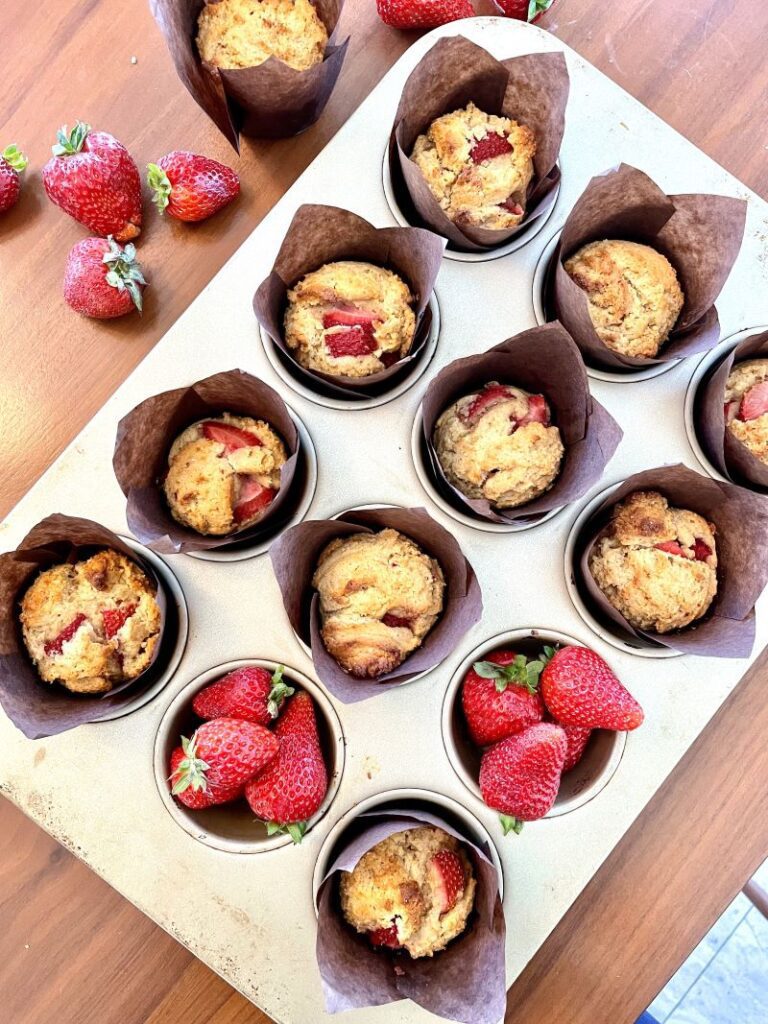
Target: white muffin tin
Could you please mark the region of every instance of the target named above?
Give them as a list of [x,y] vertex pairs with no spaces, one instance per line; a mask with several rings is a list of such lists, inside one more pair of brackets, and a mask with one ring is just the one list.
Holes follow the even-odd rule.
[[[111,457],[117,420],[144,398],[238,366],[276,387],[305,424],[317,450],[318,480],[308,516],[321,519],[360,503],[422,505],[456,536],[480,578],[485,615],[444,664],[419,681],[351,706],[336,705],[346,743],[345,765],[335,800],[301,845],[246,856],[210,848],[177,825],[158,795],[153,769],[154,742],[164,711],[186,684],[216,665],[244,658],[285,662],[316,681],[312,663],[291,632],[267,555],[226,562],[177,555],[169,559],[186,595],[190,619],[189,640],[174,678],[150,704],[120,719],[31,743],[0,715],[0,788],[43,827],[278,1022],[294,1023],[326,1020],[314,958],[313,871],[324,840],[348,809],[384,791],[403,788],[436,791],[476,815],[494,839],[504,867],[508,982],[512,983],[737,683],[768,639],[765,601],[758,607],[758,638],[752,658],[732,662],[680,657],[659,661],[617,649],[592,632],[570,602],[562,557],[570,528],[587,499],[639,469],[680,460],[700,470],[684,429],[684,396],[697,359],[686,360],[653,380],[623,384],[591,379],[594,395],[620,421],[626,437],[591,496],[532,529],[507,535],[475,528],[446,514],[423,489],[410,455],[411,430],[427,381],[453,358],[484,350],[536,323],[532,301],[534,270],[553,229],[549,227],[509,255],[467,262],[445,259],[437,282],[442,328],[429,370],[398,398],[378,408],[343,411],[316,403],[278,377],[263,348],[251,305],[254,289],[267,274],[294,211],[303,202],[343,205],[380,226],[396,224],[382,186],[382,160],[392,119],[407,74],[439,36],[463,33],[501,58],[542,50],[565,50],[572,84],[562,156],[563,182],[550,225],[559,225],[591,176],[623,161],[647,170],[666,192],[713,191],[746,198],[750,210],[742,253],[718,303],[724,338],[768,318],[768,205],[547,32],[512,20],[486,18],[445,26],[415,43],[126,382],[14,510],[2,527],[2,548],[13,549],[32,525],[53,511],[86,516],[125,533],[124,500],[111,471]],[[502,632],[533,627],[580,637],[605,656],[645,708],[646,723],[628,739],[614,776],[590,802],[503,839],[495,817],[463,783],[447,758],[440,725],[444,694],[457,667],[475,647]],[[403,1002],[347,1015],[356,1024],[412,1024],[429,1019],[424,1010]],[[108,773],[104,766],[118,755],[126,771]]]

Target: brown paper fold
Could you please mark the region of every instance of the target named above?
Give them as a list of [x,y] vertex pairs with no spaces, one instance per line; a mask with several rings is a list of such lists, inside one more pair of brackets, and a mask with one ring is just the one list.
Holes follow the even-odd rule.
[[[599,480],[623,436],[621,428],[605,409],[590,395],[585,368],[578,349],[563,326],[555,322],[520,333],[481,354],[458,359],[446,366],[429,385],[422,401],[423,445],[437,487],[454,506],[483,520],[499,523],[512,523],[536,519],[581,497]],[[553,423],[559,428],[565,452],[559,475],[549,491],[525,505],[505,510],[495,510],[488,500],[469,498],[451,484],[444,474],[432,442],[436,419],[454,402],[492,382],[515,385],[533,393],[543,393],[550,404]]]
[[[8,717],[29,739],[37,739],[63,732],[85,723],[96,722],[128,706],[156,680],[175,638],[177,624],[174,601],[167,599],[162,583],[152,567],[111,531],[92,521],[55,513],[37,524],[20,543],[17,549],[0,555],[0,704]],[[157,600],[161,615],[161,640],[156,646],[151,665],[135,679],[122,683],[103,695],[72,694],[59,685],[46,683],[41,680],[25,648],[19,620],[19,602],[27,588],[39,572],[56,564],[81,560],[105,548],[114,549],[139,565],[156,587]]]
[[257,137],[287,137],[295,135],[312,125],[321,115],[339,75],[349,40],[339,41],[338,23],[344,0],[313,0],[319,16],[330,34],[323,61],[304,71],[297,70],[273,57],[253,68],[222,70],[201,60],[196,46],[197,20],[206,0],[150,0],[150,9],[163,35],[180,79],[198,105],[205,111],[238,152],[240,133]]
[[[386,685],[402,684],[434,668],[454,651],[460,639],[481,618],[482,598],[479,584],[473,570],[453,536],[431,518],[423,508],[384,507],[345,512],[336,519],[304,522],[286,531],[270,548],[270,557],[290,624],[301,640],[310,647],[315,669],[322,683],[344,703],[354,703],[384,692]],[[365,532],[375,532],[390,527],[409,537],[440,563],[446,582],[443,612],[420,646],[398,667],[374,680],[358,679],[347,674],[326,650],[321,638],[319,600],[310,583],[320,554],[333,538]]]
[[[557,162],[565,126],[565,113],[570,83],[564,54],[558,52],[530,54],[501,61],[495,60],[487,51],[460,35],[440,39],[421,60],[406,82],[394,121],[389,144],[389,163],[392,186],[399,205],[409,222],[430,228],[448,239],[453,248],[468,251],[483,251],[503,244],[548,210],[555,201],[560,174]],[[433,120],[444,114],[466,106],[470,101],[486,113],[509,117],[530,128],[536,137],[537,145],[533,176],[528,193],[525,216],[519,226],[503,231],[472,227],[459,228],[445,214],[429,188],[421,170],[409,157],[417,136],[425,132]]]
[[[419,810],[392,809],[358,816],[357,823],[363,829],[339,854],[322,882],[318,894],[318,923],[316,954],[322,982],[326,1011],[330,1013],[370,1006],[376,1006],[408,998],[438,1016],[468,1024],[498,1024],[504,1015],[506,1003],[505,976],[505,925],[497,872],[486,852],[439,817]],[[423,825],[435,825],[460,840],[473,865],[477,884],[474,908],[465,932],[432,958],[412,959],[406,954],[394,955],[376,950],[343,919],[338,896],[339,872],[352,870],[366,852],[392,834]]]
[[[334,397],[364,398],[385,393],[408,374],[422,354],[431,329],[431,316],[428,305],[440,267],[445,242],[431,232],[417,228],[376,228],[358,215],[337,207],[310,204],[299,207],[287,231],[270,274],[257,289],[253,302],[254,313],[262,327],[275,343],[294,374],[314,390]],[[410,353],[383,371],[362,378],[330,375],[302,367],[285,342],[283,322],[288,290],[303,276],[327,263],[342,260],[355,260],[369,262],[393,270],[405,280],[415,298],[416,332]]]
[[[703,194],[666,196],[647,174],[625,163],[593,178],[574,206],[565,223],[545,284],[544,304],[567,329],[590,365],[616,370],[630,370],[678,359],[712,348],[719,340],[719,322],[714,304],[727,279],[740,250],[746,217],[746,202],[732,197]],[[676,269],[684,295],[684,305],[677,322],[659,355],[654,358],[625,356],[613,351],[600,340],[589,316],[587,294],[570,278],[562,263],[588,242],[605,239],[620,239],[648,244],[667,257]]]
[[694,427],[705,454],[720,473],[729,479],[745,486],[768,491],[768,466],[755,456],[726,426],[724,411],[726,385],[728,377],[736,364],[749,359],[768,358],[768,331],[753,335],[739,343],[716,365],[702,381],[695,396],[693,413]]
[[[713,480],[679,464],[647,470],[629,477],[600,506],[582,530],[574,552],[574,573],[583,594],[600,616],[630,636],[684,653],[718,657],[747,657],[752,652],[755,636],[755,604],[768,581],[768,508],[762,498],[732,484]],[[642,490],[655,490],[663,494],[672,506],[694,511],[715,525],[718,562],[718,591],[705,616],[687,628],[666,634],[637,630],[613,607],[598,587],[589,569],[589,557],[602,530],[608,525],[613,507],[630,494]]]
[[[166,554],[219,548],[255,538],[277,528],[291,513],[299,481],[296,475],[300,445],[298,432],[283,400],[270,386],[241,370],[232,370],[216,374],[188,386],[161,393],[145,400],[123,417],[118,425],[113,461],[116,478],[127,499],[126,516],[131,533],[152,549]],[[281,484],[277,495],[257,523],[223,536],[205,536],[175,521],[167,504],[160,483],[168,468],[168,453],[174,440],[186,427],[199,420],[220,415],[223,411],[266,420],[283,439],[289,456],[281,469]]]

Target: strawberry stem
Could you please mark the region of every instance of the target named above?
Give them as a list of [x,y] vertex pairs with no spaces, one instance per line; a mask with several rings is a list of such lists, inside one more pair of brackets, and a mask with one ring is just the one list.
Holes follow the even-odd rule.
[[112,235],[108,236],[109,251],[104,254],[103,261],[109,268],[105,278],[108,284],[121,292],[127,291],[140,314],[143,308],[143,300],[140,285],[147,285],[140,265],[137,261],[135,246],[130,242],[123,248],[116,243]]
[[20,151],[16,145],[12,144],[4,149],[0,155],[4,161],[8,164],[18,173],[22,173],[28,164],[28,158]]
[[505,815],[501,814],[499,818],[505,836],[512,832],[519,835],[522,830],[524,822],[512,816]]
[[296,845],[300,844],[306,832],[308,825],[306,821],[282,824],[269,820],[266,824],[267,835],[270,836],[277,834],[289,834],[293,841]]
[[527,19],[529,22],[533,22],[538,16],[548,10],[552,5],[555,0],[530,0]]
[[295,690],[283,680],[284,666],[280,664],[273,674],[271,679],[272,687],[268,696],[267,707],[269,714],[273,719],[278,717],[281,706],[286,699],[294,694]]
[[200,791],[205,792],[207,788],[207,780],[205,773],[210,767],[206,762],[196,756],[197,750],[197,734],[195,733],[192,738],[182,737],[181,742],[185,756],[179,763],[174,774],[176,778],[172,788],[172,794],[177,795],[185,791],[191,787],[196,792]]
[[544,667],[544,662],[540,660],[529,661],[524,655],[517,655],[512,663],[505,665],[500,665],[494,662],[482,661],[474,663],[472,667],[476,674],[483,678],[494,680],[496,691],[502,694],[510,683],[520,686],[532,694],[536,692],[539,680],[540,674]]
[[154,192],[153,201],[162,215],[169,203],[169,199],[172,189],[171,183],[165,171],[155,163],[149,163],[147,166],[147,182],[150,189]]
[[86,123],[80,121],[76,121],[70,133],[66,125],[62,126],[57,133],[57,138],[58,142],[52,147],[52,151],[55,156],[62,156],[75,154],[81,150],[86,138],[91,130],[91,126]]

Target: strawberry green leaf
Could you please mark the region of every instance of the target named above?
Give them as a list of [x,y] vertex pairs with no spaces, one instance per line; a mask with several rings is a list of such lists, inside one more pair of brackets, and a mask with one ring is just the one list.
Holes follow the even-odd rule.
[[270,836],[277,834],[289,834],[295,844],[300,844],[307,829],[307,822],[301,822],[282,824],[269,820],[266,824],[267,835]]
[[531,693],[535,692],[537,687],[540,673],[543,668],[543,663],[539,661],[529,662],[525,655],[517,655],[512,663],[507,665],[501,665],[488,661],[481,661],[473,664],[473,670],[482,678],[495,680],[496,691],[502,694],[510,683],[523,687]]
[[0,157],[18,173],[22,173],[28,164],[28,158],[19,150],[17,146],[12,144],[8,146],[0,153]]
[[278,717],[280,709],[284,701],[295,693],[295,689],[283,680],[284,666],[280,664],[273,674],[271,679],[272,687],[268,696],[267,706],[269,714],[273,719]]
[[77,121],[70,133],[66,125],[59,129],[57,133],[57,138],[58,142],[52,147],[52,151],[55,156],[63,156],[75,154],[80,151],[91,129],[90,125],[83,122]]
[[519,835],[522,830],[524,822],[512,816],[505,815],[501,814],[499,818],[505,836],[512,832]]
[[195,733],[192,738],[182,737],[181,744],[185,756],[179,763],[174,774],[177,778],[172,787],[172,794],[177,795],[192,787],[193,791],[207,791],[207,779],[204,773],[210,768],[209,764],[196,756],[197,750],[197,734]]
[[554,0],[530,0],[527,19],[529,22],[533,22],[539,15],[546,11],[551,7]]
[[147,284],[140,266],[136,259],[136,250],[133,244],[129,243],[123,248],[116,243],[112,235],[108,236],[109,249],[103,256],[103,261],[109,268],[105,276],[106,283],[120,291],[127,291],[139,312],[143,310],[143,297],[139,286]]
[[147,166],[148,173],[147,176],[147,182],[150,189],[154,192],[153,201],[162,215],[169,203],[169,199],[172,189],[172,185],[165,171],[156,164],[150,162]]

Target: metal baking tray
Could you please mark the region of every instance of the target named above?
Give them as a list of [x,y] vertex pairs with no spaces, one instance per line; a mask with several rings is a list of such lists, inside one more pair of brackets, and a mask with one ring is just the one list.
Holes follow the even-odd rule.
[[[605,476],[585,500],[522,532],[482,530],[452,517],[421,484],[411,453],[412,429],[426,382],[452,359],[485,349],[535,324],[534,277],[542,253],[590,177],[624,160],[647,171],[668,192],[715,191],[748,199],[749,213],[743,251],[718,303],[724,338],[768,320],[768,205],[553,36],[517,21],[486,18],[445,26],[415,43],[113,397],[18,505],[0,528],[3,548],[12,549],[32,525],[54,511],[89,517],[125,534],[124,500],[110,468],[118,418],[147,396],[238,366],[276,386],[307,428],[317,454],[317,485],[307,516],[321,519],[362,503],[421,506],[454,533],[479,576],[485,603],[484,616],[447,661],[418,681],[349,707],[332,700],[343,729],[345,755],[337,793],[300,847],[284,846],[247,854],[212,848],[177,825],[158,793],[152,762],[159,722],[176,695],[193,680],[217,665],[241,659],[280,661],[316,681],[311,661],[289,628],[267,554],[230,561],[177,556],[169,558],[189,607],[189,639],[174,677],[152,701],[126,717],[30,743],[0,715],[0,789],[46,830],[279,1023],[326,1019],[314,957],[313,873],[324,843],[346,811],[392,790],[431,791],[459,806],[491,834],[503,864],[508,981],[512,983],[768,641],[766,602],[758,604],[758,635],[752,659],[647,658],[609,642],[591,629],[570,600],[563,560],[569,532],[586,501],[634,471],[678,460],[704,472],[687,438],[684,415],[686,389],[699,360],[689,358],[653,379],[621,383],[591,377],[593,393],[621,423],[626,435]],[[382,166],[389,128],[406,75],[438,37],[460,32],[501,58],[545,49],[566,51],[572,84],[561,163],[563,183],[553,213],[512,252],[483,259],[445,259],[435,288],[440,311],[440,333],[427,372],[389,403],[350,411],[328,407],[295,390],[273,351],[266,352],[251,308],[253,291],[267,273],[296,207],[303,202],[343,205],[382,227],[398,222],[386,199]],[[450,720],[442,705],[452,677],[473,650],[504,631],[548,629],[575,637],[603,654],[645,707],[647,723],[610,754],[611,776],[585,801],[570,793],[560,812],[503,840],[497,821],[451,764]],[[357,1024],[413,1024],[429,1015],[409,1002],[350,1014]],[[106,773],[103,766],[117,751],[130,772]]]

